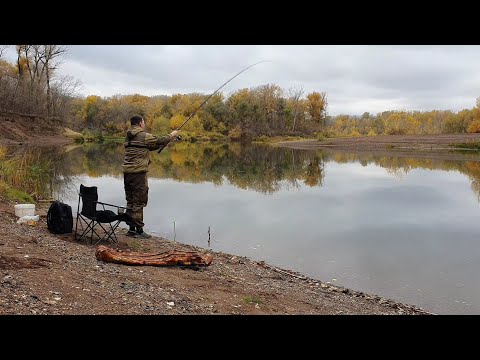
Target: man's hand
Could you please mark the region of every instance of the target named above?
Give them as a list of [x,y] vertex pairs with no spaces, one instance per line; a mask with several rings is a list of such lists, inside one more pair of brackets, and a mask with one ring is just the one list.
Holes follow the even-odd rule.
[[174,130],[168,135],[170,135],[172,139],[176,138],[179,132],[179,130]]

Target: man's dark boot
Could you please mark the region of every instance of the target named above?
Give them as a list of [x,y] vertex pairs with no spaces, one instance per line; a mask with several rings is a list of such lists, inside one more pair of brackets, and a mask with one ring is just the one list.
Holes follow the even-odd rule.
[[142,227],[137,227],[136,233],[135,237],[138,238],[148,239],[152,237],[152,236],[144,232]]
[[129,226],[129,229],[126,235],[129,236],[134,237],[136,234],[136,230],[135,226]]

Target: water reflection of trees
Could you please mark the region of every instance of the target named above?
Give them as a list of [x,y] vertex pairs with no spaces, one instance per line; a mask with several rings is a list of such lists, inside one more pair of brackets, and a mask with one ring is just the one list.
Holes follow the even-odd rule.
[[68,154],[63,147],[57,147],[40,147],[35,150],[40,153],[42,158],[46,158],[50,161],[49,176],[44,183],[44,190],[43,198],[56,199],[62,200],[67,197],[69,194],[78,192],[76,185],[76,172],[72,170],[72,165],[69,159]]
[[411,170],[420,169],[450,171],[457,171],[467,176],[471,182],[471,188],[480,202],[480,161],[470,160],[447,159],[439,157],[433,157],[429,158],[423,157],[415,157],[415,153],[410,156],[402,156],[382,155],[375,153],[369,153],[327,152],[324,156],[326,162],[332,160],[339,163],[359,162],[363,164],[367,164],[371,163],[386,169],[387,173],[399,179],[404,178]]
[[[471,181],[471,188],[480,200],[480,162],[472,160],[466,161],[450,160],[439,158],[396,156],[377,154],[324,151],[315,151],[279,148],[267,146],[242,144],[238,143],[222,144],[213,143],[205,144],[178,143],[168,147],[159,154],[152,151],[150,157],[152,162],[149,169],[149,178],[164,178],[191,183],[210,182],[220,186],[225,180],[242,189],[250,189],[265,193],[274,193],[282,188],[298,189],[302,184],[308,186],[324,186],[325,162],[332,161],[343,163],[358,162],[364,166],[372,164],[385,168],[388,174],[400,179],[407,175],[411,170],[419,168],[432,170],[457,171],[466,175]],[[70,147],[66,150],[62,148],[42,148],[42,156],[52,159],[51,177],[49,181],[49,189],[56,198],[60,198],[67,193],[77,192],[75,177],[80,176],[98,177],[102,176],[123,177],[122,168],[124,152],[122,144],[99,145],[90,144]]]
[[251,189],[266,193],[272,193],[279,190],[283,186],[298,187],[299,180],[310,186],[323,184],[324,168],[324,162],[321,155],[303,150],[288,150],[266,146],[254,146],[237,143],[227,144],[184,144],[178,144],[162,157],[155,157],[151,166],[150,176],[171,178],[182,181],[193,182],[201,182],[208,181],[219,185],[225,180],[242,189]]
[[[150,153],[151,163],[149,169],[149,178],[169,178],[178,181],[195,183],[204,182],[209,182],[220,185],[226,180],[238,187],[268,193],[276,192],[283,186],[291,188],[298,188],[301,183],[311,186],[323,186],[324,168],[324,155],[303,150],[288,150],[266,146],[255,146],[236,143],[228,144],[201,144],[179,143],[164,150],[159,154],[155,152]],[[102,146],[91,144],[68,148],[68,152],[58,148],[52,152],[44,151],[44,156],[50,157],[53,161],[51,182],[60,185],[51,190],[57,191],[57,195],[62,195],[62,187],[70,192],[78,189],[71,189],[72,181],[76,176],[85,175],[92,177],[105,176],[122,177],[123,147],[117,144],[106,145]]]

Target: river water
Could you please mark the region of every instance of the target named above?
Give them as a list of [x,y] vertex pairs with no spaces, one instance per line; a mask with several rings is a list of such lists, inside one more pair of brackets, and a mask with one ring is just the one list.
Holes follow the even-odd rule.
[[[325,282],[419,306],[428,311],[441,314],[480,314],[480,289],[477,278],[480,267],[480,157],[474,154],[437,157],[412,153],[403,155],[275,148],[257,145],[179,143],[158,154],[152,151],[149,175],[149,202],[144,212],[145,230],[176,241],[248,257],[302,273]],[[76,213],[79,184],[98,187],[99,201],[125,206],[122,171],[123,149],[121,145],[84,145],[45,151],[43,156],[52,161],[51,179],[44,184],[54,197],[70,204]]]

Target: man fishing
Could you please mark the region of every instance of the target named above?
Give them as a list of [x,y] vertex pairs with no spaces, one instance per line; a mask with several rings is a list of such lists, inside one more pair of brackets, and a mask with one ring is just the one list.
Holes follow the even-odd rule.
[[148,199],[148,182],[147,173],[150,162],[149,155],[149,151],[163,149],[166,145],[177,137],[179,130],[174,130],[169,134],[161,137],[145,132],[145,122],[142,116],[138,115],[133,115],[130,120],[131,126],[126,133],[125,152],[124,162],[122,166],[124,175],[124,186],[128,210],[125,212],[131,219],[126,223],[130,226],[126,236],[148,239],[152,236],[143,231],[144,224],[143,219],[143,208],[147,205]]
[[127,132],[125,147],[125,157],[123,165],[125,194],[126,194],[127,207],[132,209],[125,212],[133,219],[128,223],[129,229],[126,235],[143,238],[150,238],[151,236],[143,231],[143,207],[147,206],[148,196],[148,181],[147,176],[149,161],[149,151],[158,149],[159,154],[171,140],[181,140],[181,137],[177,134],[185,124],[194,116],[197,111],[205,105],[208,100],[233,79],[250,68],[258,64],[269,61],[258,62],[247,67],[239,72],[223,84],[203,101],[178,128],[167,135],[162,137],[158,137],[144,131],[145,125],[144,119],[139,115],[135,115],[130,119],[131,127]]

